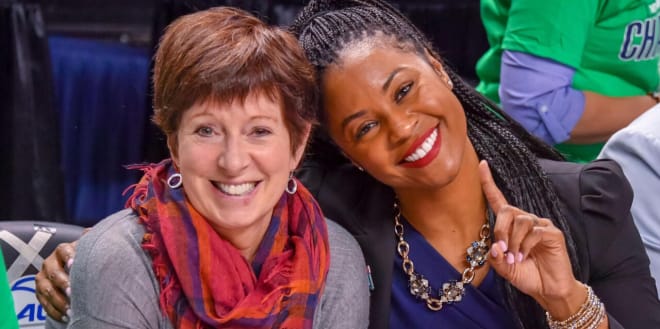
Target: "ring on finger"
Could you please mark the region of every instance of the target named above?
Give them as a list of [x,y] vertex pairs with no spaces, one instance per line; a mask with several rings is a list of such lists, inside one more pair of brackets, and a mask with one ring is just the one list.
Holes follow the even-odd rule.
[[532,218],[532,226],[534,227],[539,225],[539,219],[538,217],[533,215]]

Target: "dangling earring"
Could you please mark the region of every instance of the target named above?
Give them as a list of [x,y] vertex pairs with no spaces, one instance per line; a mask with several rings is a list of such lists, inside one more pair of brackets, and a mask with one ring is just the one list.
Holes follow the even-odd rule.
[[295,194],[297,190],[297,182],[293,176],[293,172],[291,172],[287,184],[285,191],[290,194]]
[[167,180],[167,184],[171,189],[175,189],[179,188],[182,184],[182,176],[180,173],[176,173],[169,176],[169,178]]

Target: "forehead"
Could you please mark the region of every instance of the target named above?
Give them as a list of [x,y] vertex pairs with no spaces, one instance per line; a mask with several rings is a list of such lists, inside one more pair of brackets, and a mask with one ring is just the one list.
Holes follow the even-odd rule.
[[388,47],[382,44],[372,43],[362,43],[343,48],[338,54],[338,60],[327,68],[323,77],[323,83],[324,93],[330,92],[327,87],[337,84],[345,87],[355,88],[357,83],[361,88],[367,86],[381,89],[383,84],[394,71],[417,71],[429,69],[430,66],[426,60],[413,51],[399,49]]

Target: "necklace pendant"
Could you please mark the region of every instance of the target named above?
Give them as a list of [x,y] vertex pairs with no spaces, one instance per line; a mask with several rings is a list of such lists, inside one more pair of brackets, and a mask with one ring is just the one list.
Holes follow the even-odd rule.
[[416,273],[412,273],[409,278],[409,283],[410,293],[417,298],[425,300],[429,298],[430,288],[428,280],[421,275]]
[[460,302],[465,293],[465,289],[463,283],[464,282],[456,281],[452,280],[443,284],[441,289],[439,293],[441,297],[440,300],[444,303],[449,303]]
[[467,256],[466,258],[471,267],[478,267],[482,266],[485,262],[487,258],[488,252],[488,247],[484,240],[480,241],[474,241],[467,249]]

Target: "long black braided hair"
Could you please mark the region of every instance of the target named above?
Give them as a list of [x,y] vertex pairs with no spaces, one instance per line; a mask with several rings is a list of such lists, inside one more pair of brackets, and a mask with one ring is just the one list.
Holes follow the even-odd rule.
[[[498,106],[477,92],[460,78],[451,68],[443,64],[444,69],[453,83],[453,91],[465,110],[468,128],[468,135],[479,157],[488,161],[496,183],[510,203],[524,210],[549,219],[564,233],[570,259],[576,277],[579,269],[574,242],[565,217],[559,208],[558,197],[549,179],[540,167],[537,158],[564,160],[559,153],[530,134],[525,129],[499,110]],[[412,24],[406,17],[384,0],[311,0],[303,9],[292,25],[290,30],[296,35],[308,58],[316,68],[319,80],[328,66],[338,61],[339,53],[353,42],[359,42],[366,38],[378,38],[377,34],[391,38],[397,47],[415,52],[424,57],[427,51],[441,63],[444,63],[423,33]],[[522,293],[506,281],[505,286],[506,301],[520,328],[547,328],[544,310],[530,297]],[[319,118],[324,122],[323,108],[319,106]]]

